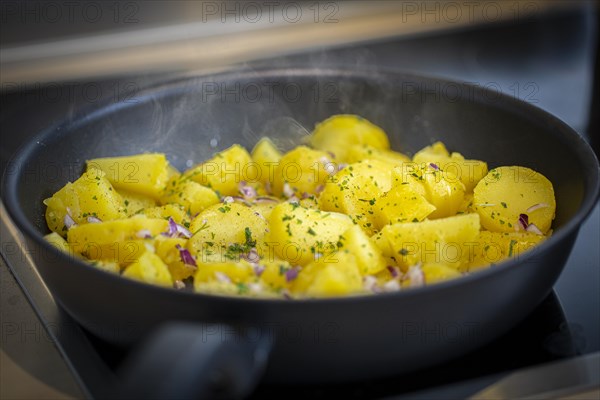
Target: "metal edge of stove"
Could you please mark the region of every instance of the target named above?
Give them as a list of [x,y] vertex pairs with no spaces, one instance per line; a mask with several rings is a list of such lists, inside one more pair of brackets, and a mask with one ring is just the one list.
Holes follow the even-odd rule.
[[[41,322],[48,335],[54,342],[58,351],[64,360],[85,397],[89,399],[108,397],[110,388],[115,387],[116,377],[96,352],[91,344],[77,323],[57,304],[39,275],[28,252],[20,246],[25,246],[20,233],[10,219],[2,201],[0,201],[0,236],[2,240],[2,255],[10,271],[15,278]],[[4,251],[11,242],[20,250],[16,252]]]
[[414,400],[444,400],[452,398],[461,398],[475,400],[495,400],[518,399],[528,400],[539,399],[553,399],[574,398],[578,395],[593,393],[600,388],[600,351],[568,359],[536,365],[512,371],[507,371],[474,379],[401,395],[385,398],[389,400],[409,399]]
[[544,398],[555,399],[568,397],[578,394],[585,393],[600,387],[600,352],[591,353],[573,358],[523,369],[514,372],[474,395],[472,399],[488,400],[497,399],[517,399],[530,400]]

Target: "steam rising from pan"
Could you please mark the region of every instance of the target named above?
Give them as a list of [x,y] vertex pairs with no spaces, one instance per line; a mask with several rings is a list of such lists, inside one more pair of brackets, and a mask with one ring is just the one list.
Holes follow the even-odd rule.
[[308,136],[310,133],[302,124],[292,117],[279,117],[274,119],[267,121],[263,127],[259,138],[254,138],[256,142],[261,137],[267,136],[272,140],[281,151],[286,152],[299,145],[306,143]]

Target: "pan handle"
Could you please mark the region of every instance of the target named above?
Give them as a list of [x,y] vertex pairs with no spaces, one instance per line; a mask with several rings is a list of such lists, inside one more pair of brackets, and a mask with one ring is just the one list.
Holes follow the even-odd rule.
[[141,347],[126,359],[120,371],[122,377],[123,386],[118,390],[119,396],[125,399],[137,398],[152,399],[220,399],[243,398],[251,393],[260,379],[266,366],[272,343],[269,337],[252,338],[236,332],[231,326],[217,324],[213,325],[186,323],[169,323],[158,328]]

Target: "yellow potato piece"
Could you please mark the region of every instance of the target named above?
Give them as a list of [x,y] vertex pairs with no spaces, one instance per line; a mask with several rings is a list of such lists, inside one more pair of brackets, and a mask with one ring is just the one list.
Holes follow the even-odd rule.
[[316,125],[316,126],[310,138],[310,142],[313,147],[317,149],[334,153],[337,159],[341,162],[347,162],[347,153],[352,146],[357,145],[367,145],[373,148],[385,150],[390,149],[389,141],[385,132],[379,127],[367,120],[357,115],[346,115],[342,114],[333,116]]
[[405,162],[409,162],[412,160],[407,156],[398,152],[390,150],[378,149],[368,145],[353,145],[347,150],[345,162],[349,163],[353,163],[364,160],[371,159],[375,159],[387,163],[392,167],[398,166]]
[[155,238],[154,243],[155,252],[168,267],[168,268],[173,280],[182,280],[191,276],[196,272],[196,268],[192,265],[186,264],[182,261],[179,249],[176,247],[178,245],[185,249],[188,240],[184,238],[171,238],[160,235]]
[[415,191],[407,184],[400,184],[393,187],[378,200],[375,210],[376,225],[379,230],[386,225],[403,222],[418,222],[423,220],[437,208],[429,203],[424,196]]
[[421,268],[424,274],[426,284],[432,284],[440,282],[458,278],[463,275],[455,269],[446,265],[442,264],[424,264]]
[[231,196],[238,195],[241,182],[251,183],[260,181],[260,169],[257,163],[253,162],[251,157],[247,150],[236,144],[218,153],[212,158],[190,169],[183,174],[183,178],[190,179],[217,192],[222,196]]
[[91,259],[117,262],[121,265],[126,265],[132,262],[146,250],[144,236],[152,237],[168,230],[168,222],[163,219],[152,219],[138,215],[130,218],[75,226],[69,229],[67,236],[68,243],[74,251]]
[[473,257],[469,265],[469,270],[473,271],[485,268],[509,258],[518,257],[525,252],[532,249],[547,237],[527,232],[514,232],[506,233],[486,231],[481,231],[473,250]]
[[475,186],[488,172],[487,164],[483,161],[470,159],[466,159],[459,153],[449,153],[444,144],[440,142],[437,142],[422,149],[413,156],[413,161],[421,166],[426,166],[432,163],[436,164],[441,170],[452,174],[457,177],[464,185],[467,193],[472,191]]
[[117,191],[123,200],[123,211],[126,216],[132,216],[142,210],[154,207],[157,205],[155,199],[151,197],[126,190],[121,189]]
[[[83,259],[80,254],[76,253],[75,252],[64,238],[53,231],[52,233],[44,236],[44,239],[50,243],[51,245],[68,254],[75,257]],[[98,268],[111,273],[119,273],[120,269],[119,264],[111,261],[96,260],[91,262],[91,266],[92,265]]]
[[169,173],[169,165],[165,155],[161,153],[153,153],[151,154],[140,154],[131,156],[100,158],[89,160],[87,162],[88,169],[96,168],[105,172],[108,179],[116,189],[126,190],[158,199],[161,192],[166,185]]
[[370,234],[374,233],[376,228],[376,210],[381,207],[379,203],[380,197],[391,188],[391,170],[388,164],[375,160],[365,160],[347,166],[330,179],[325,185],[324,189],[319,198],[319,204],[322,210],[339,212],[349,215],[353,221]]
[[431,219],[447,217],[455,215],[458,211],[464,199],[464,185],[456,176],[449,172],[438,169],[429,165],[420,166],[414,163],[406,163],[399,167],[395,168],[393,172],[393,179],[394,185],[407,185],[409,188],[425,197],[428,202],[436,208],[427,216]]
[[421,263],[442,263],[462,270],[469,261],[470,250],[478,238],[480,229],[480,223],[478,214],[466,214],[434,220],[428,220],[418,223],[400,223],[386,226],[382,229],[381,234],[375,238],[375,242],[381,249],[385,256],[394,258],[400,266],[407,267]]
[[347,295],[358,292],[362,290],[362,278],[358,267],[353,255],[346,250],[342,250],[337,255],[335,263],[325,257],[312,262],[301,271],[292,285],[292,292],[301,297],[330,297]]
[[552,184],[545,176],[529,168],[517,166],[506,166],[493,169],[477,185],[474,190],[473,207],[480,216],[482,226],[487,230],[499,232],[514,232],[518,230],[523,230],[518,221],[521,214],[527,214],[529,224],[534,223],[542,233],[546,233],[550,228],[555,215],[556,203]]
[[327,212],[305,208],[299,205],[288,203],[282,203],[274,208],[268,220],[269,224],[269,231],[265,238],[265,243],[270,254],[273,254],[280,259],[288,261],[291,265],[306,265],[321,255],[326,257],[337,250],[340,236],[354,224],[348,216],[333,212]]
[[473,208],[473,194],[471,193],[465,193],[463,200],[460,205],[458,209],[457,214],[461,214],[474,213],[475,211]]
[[462,276],[462,274],[454,268],[441,263],[427,263],[423,265],[414,267],[421,271],[421,275],[417,274],[423,282],[412,282],[416,279],[413,279],[411,274],[405,275],[408,277],[402,281],[402,286],[405,287],[418,286],[438,283],[441,282],[458,278]]
[[277,148],[273,142],[268,138],[264,137],[255,145],[251,153],[252,160],[260,166],[260,180],[264,183],[273,183],[275,175],[275,171],[282,157],[282,153]]
[[170,181],[160,197],[161,204],[176,203],[182,205],[191,215],[195,215],[212,205],[219,203],[219,198],[213,190],[187,178],[176,178]]
[[171,218],[178,224],[184,226],[189,227],[190,223],[188,215],[186,211],[182,205],[175,203],[171,204],[167,204],[163,206],[159,206],[148,208],[143,209],[138,213],[149,217],[147,218],[152,218],[163,219],[167,220]]
[[289,289],[290,285],[290,281],[285,275],[293,268],[287,261],[267,256],[260,264],[264,269],[260,277],[260,281],[262,282],[273,290],[278,291],[285,289]]
[[115,274],[119,274],[121,270],[121,269],[120,265],[116,262],[112,261],[100,260],[95,260],[90,262],[91,265],[103,271]]
[[312,194],[316,193],[318,187],[324,185],[331,172],[337,171],[337,165],[329,154],[325,152],[312,149],[305,146],[299,146],[284,155],[280,160],[276,167],[272,186],[273,194],[278,196],[295,194],[299,198],[304,194]]
[[61,236],[55,232],[50,233],[44,236],[44,239],[54,247],[68,254],[69,254],[73,255],[73,251],[70,247],[67,241]]
[[235,202],[229,204],[223,203],[213,205],[196,216],[190,225],[189,231],[194,235],[189,241],[187,246],[191,253],[201,260],[238,260],[241,254],[253,247],[261,247],[268,228],[267,220],[252,207]]
[[123,271],[123,276],[144,282],[166,287],[172,287],[173,281],[166,264],[154,253],[146,251]]
[[263,197],[264,200],[253,203],[252,207],[254,212],[259,213],[261,218],[269,219],[268,218],[274,208],[280,202],[276,199],[271,197]]
[[220,262],[198,263],[198,268],[196,273],[194,276],[194,283],[196,288],[201,282],[215,282],[226,279],[230,280],[233,283],[247,283],[255,274],[252,267],[247,261],[242,260],[238,262]]
[[90,169],[73,183],[68,183],[50,198],[43,200],[47,207],[45,215],[48,226],[51,230],[66,237],[65,215],[69,214],[76,224],[88,224],[88,217],[98,218],[103,221],[117,219],[124,216],[122,198],[114,189],[101,170]]
[[386,268],[386,261],[382,255],[381,251],[371,240],[367,235],[359,226],[355,225],[343,233],[342,237],[340,239],[342,250],[346,250],[352,254],[361,274],[364,275],[374,274]]

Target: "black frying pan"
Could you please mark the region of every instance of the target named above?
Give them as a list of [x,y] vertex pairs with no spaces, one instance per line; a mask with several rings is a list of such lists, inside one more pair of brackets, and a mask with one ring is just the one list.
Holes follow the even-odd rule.
[[[547,113],[515,99],[464,84],[397,73],[338,70],[290,69],[227,73],[209,77],[181,80],[141,92],[125,101],[92,110],[42,133],[15,157],[3,179],[5,207],[33,250],[40,274],[58,301],[74,318],[93,333],[114,343],[133,344],[169,320],[188,323],[163,329],[141,355],[129,364],[128,393],[157,396],[206,393],[218,386],[228,395],[245,394],[265,365],[264,380],[281,383],[336,382],[382,377],[430,366],[469,352],[497,338],[525,317],[549,293],[571,251],[578,229],[597,200],[599,189],[598,162],[586,142],[568,126]],[[188,159],[198,162],[236,142],[251,148],[269,121],[289,116],[310,129],[318,122],[335,113],[357,113],[385,128],[395,149],[411,153],[436,140],[443,140],[448,148],[488,162],[490,166],[523,165],[541,172],[553,182],[557,200],[554,236],[526,255],[461,279],[423,288],[382,295],[296,301],[249,299],[188,293],[151,286],[111,275],[56,251],[41,238],[47,231],[42,200],[81,174],[86,159],[151,151],[166,152],[173,165],[184,170]]]

